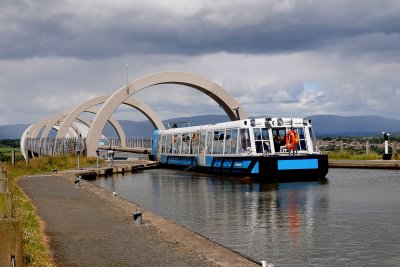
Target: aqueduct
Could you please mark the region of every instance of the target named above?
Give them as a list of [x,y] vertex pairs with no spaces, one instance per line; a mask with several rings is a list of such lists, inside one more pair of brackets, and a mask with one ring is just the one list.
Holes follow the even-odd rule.
[[[125,134],[117,121],[111,116],[120,105],[125,104],[130,106],[136,109],[146,116],[152,124],[155,129],[164,129],[164,125],[158,115],[144,103],[132,98],[134,94],[146,88],[157,85],[168,84],[184,85],[186,88],[198,90],[211,98],[222,107],[231,120],[246,119],[247,115],[245,111],[240,105],[226,90],[216,83],[199,76],[193,74],[182,72],[161,72],[151,74],[135,80],[117,90],[112,96],[102,96],[91,99],[76,107],[67,109],[51,117],[44,119],[33,124],[26,129],[21,138],[21,150],[26,158],[27,142],[28,139],[39,139],[39,147],[47,137],[51,129],[58,127],[58,131],[55,140],[66,138],[74,127],[74,121],[79,120],[79,117],[82,112],[93,112],[95,116],[86,135],[81,137],[85,138],[87,156],[96,156],[96,154],[103,129],[108,121],[113,125],[120,139],[122,145],[125,145]],[[102,104],[98,111],[94,111],[92,107]],[[38,136],[42,130],[42,136]]]

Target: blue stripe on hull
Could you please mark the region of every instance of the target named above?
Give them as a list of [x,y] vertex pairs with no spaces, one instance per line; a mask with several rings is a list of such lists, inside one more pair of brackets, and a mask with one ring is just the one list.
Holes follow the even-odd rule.
[[318,159],[291,159],[289,160],[278,160],[278,170],[295,170],[314,169],[318,169]]
[[258,174],[260,172],[259,169],[259,163],[257,160],[257,162],[252,169],[251,173],[256,174]]

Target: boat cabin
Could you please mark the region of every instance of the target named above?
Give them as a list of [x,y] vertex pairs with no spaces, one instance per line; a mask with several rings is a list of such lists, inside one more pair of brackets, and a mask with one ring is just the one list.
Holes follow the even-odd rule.
[[[157,143],[158,145],[154,154],[192,155],[228,155],[232,156],[237,155],[272,155],[299,154],[309,154],[318,153],[310,120],[298,118],[258,118],[206,125],[180,128],[173,128],[166,130],[157,131]],[[293,132],[297,134],[296,146],[293,150],[288,145],[288,132]]]

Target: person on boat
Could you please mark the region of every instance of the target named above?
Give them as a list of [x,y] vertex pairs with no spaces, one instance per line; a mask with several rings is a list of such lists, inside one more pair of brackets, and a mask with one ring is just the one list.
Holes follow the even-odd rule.
[[172,154],[177,154],[178,149],[177,148],[177,138],[178,138],[176,134],[173,136]]
[[262,135],[262,137],[263,143],[262,141],[264,152],[270,152],[270,150],[269,141],[266,141]]
[[266,145],[264,140],[262,136],[260,135],[258,135],[256,142],[256,153],[262,153],[265,151],[263,150],[268,150],[267,145]]
[[275,151],[280,151],[281,144],[281,140],[280,140],[279,136],[275,136],[273,137],[274,143]]

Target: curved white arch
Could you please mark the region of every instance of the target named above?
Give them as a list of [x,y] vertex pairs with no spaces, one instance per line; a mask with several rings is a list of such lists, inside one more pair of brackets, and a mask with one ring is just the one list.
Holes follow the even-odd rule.
[[92,126],[89,131],[87,139],[87,150],[88,156],[95,156],[95,151],[97,148],[97,143],[107,120],[118,107],[118,106],[135,93],[143,89],[154,85],[163,84],[178,84],[187,86],[198,90],[209,96],[219,104],[225,111],[232,121],[242,118],[247,118],[245,111],[240,106],[238,102],[226,91],[216,83],[201,77],[189,73],[177,72],[159,72],[138,79],[121,88],[108,98],[95,118]]
[[[66,128],[65,133],[61,137],[65,137],[68,131],[72,126],[73,125],[72,121],[69,125],[67,125],[63,123],[64,121],[69,115],[72,111],[67,114],[61,112],[57,114],[47,122],[47,124],[42,133],[41,138],[42,139],[47,138],[49,134],[51,129],[56,125],[60,125],[59,130],[58,128],[56,139],[59,134],[61,128],[63,124],[69,128]],[[126,144],[126,136],[122,127],[118,121],[115,118],[111,117],[108,120],[117,133],[121,141],[121,144]],[[84,110],[84,112],[88,112],[93,114],[97,114],[98,110],[99,109],[90,108],[86,110]],[[93,123],[90,123],[86,125],[90,128],[92,124]]]
[[26,128],[21,137],[20,144],[21,153],[24,158],[27,159],[26,148],[26,144],[28,134],[29,136],[29,131],[31,131],[33,124]]
[[[60,128],[55,139],[65,137],[66,132],[71,124],[82,112],[90,110],[90,108],[96,105],[106,102],[109,96],[101,96],[92,99],[74,108],[65,118],[61,124]],[[135,99],[129,98],[122,102],[138,110],[142,113],[148,118],[155,128],[160,128],[164,127],[162,122],[158,115],[149,107],[143,103]],[[110,122],[114,127],[117,132],[121,141],[121,144],[126,145],[126,138],[121,126],[119,132],[116,127],[117,125],[114,120],[110,120]],[[96,115],[99,112],[95,112]]]

